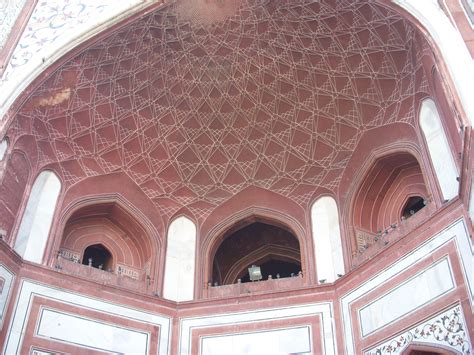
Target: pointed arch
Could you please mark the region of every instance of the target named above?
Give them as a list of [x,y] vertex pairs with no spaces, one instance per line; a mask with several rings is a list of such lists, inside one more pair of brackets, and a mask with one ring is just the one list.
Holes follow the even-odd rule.
[[457,196],[459,189],[459,184],[458,179],[459,173],[446,136],[436,104],[432,99],[426,99],[422,101],[419,117],[419,121],[421,129],[425,138],[432,164],[444,199],[449,200]]
[[316,263],[316,269],[319,281],[324,280],[326,282],[334,282],[339,276],[345,273],[343,253],[342,248],[338,209],[336,202],[332,196],[323,196],[314,203],[311,208],[311,218],[313,241]]
[[168,229],[165,268],[164,284],[163,289],[163,297],[175,301],[188,301],[194,298],[195,261],[196,241],[196,225],[188,218],[184,216],[180,216],[172,221]]
[[16,252],[26,260],[41,263],[51,227],[54,214],[61,187],[61,182],[55,173],[48,170],[40,173],[37,177],[32,187],[19,229],[14,248]]

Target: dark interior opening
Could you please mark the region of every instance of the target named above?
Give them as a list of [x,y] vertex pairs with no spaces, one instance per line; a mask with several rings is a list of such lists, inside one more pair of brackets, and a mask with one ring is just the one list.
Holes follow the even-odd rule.
[[218,285],[233,284],[240,278],[242,282],[249,282],[248,268],[255,264],[261,268],[262,276],[262,280],[267,280],[270,274],[274,280],[279,273],[280,278],[291,277],[292,272],[296,277],[301,270],[301,261],[299,241],[295,235],[288,229],[282,227],[257,221],[249,224],[237,230],[231,230],[224,238],[217,250],[214,257],[212,279],[208,281]]
[[417,213],[420,210],[425,207],[426,203],[425,201],[422,197],[418,196],[414,196],[409,198],[404,207],[402,213],[402,217],[406,219]]
[[101,244],[97,244],[89,246],[85,250],[83,256],[82,265],[89,265],[89,258],[92,262],[91,266],[95,268],[103,269],[104,270],[108,270],[112,268],[112,256],[110,252]]
[[[301,264],[295,263],[285,261],[270,259],[262,264],[258,265],[261,269],[262,276],[262,280],[267,280],[270,274],[273,279],[278,278],[284,278],[288,277],[297,276],[301,269]],[[244,277],[241,278],[241,282],[250,282],[249,274],[250,273],[246,272]],[[249,268],[253,265],[248,265]]]

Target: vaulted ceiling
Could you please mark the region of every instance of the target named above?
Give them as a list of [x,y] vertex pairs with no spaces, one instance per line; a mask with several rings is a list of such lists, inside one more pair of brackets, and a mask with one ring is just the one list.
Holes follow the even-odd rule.
[[12,142],[24,135],[33,135],[38,154],[37,170],[47,165],[55,166],[67,187],[91,177],[120,171],[130,176],[164,216],[171,216],[185,205],[201,220],[221,204],[247,187],[255,186],[273,191],[289,198],[306,208],[315,190],[319,187],[336,192],[343,171],[362,135],[370,129],[397,122],[414,123],[416,99],[429,92],[419,57],[425,46],[424,41],[413,27],[396,12],[370,1],[336,0],[265,1],[261,0],[189,1],[173,2],[129,23],[89,46],[81,49],[41,83],[20,107],[7,133]]

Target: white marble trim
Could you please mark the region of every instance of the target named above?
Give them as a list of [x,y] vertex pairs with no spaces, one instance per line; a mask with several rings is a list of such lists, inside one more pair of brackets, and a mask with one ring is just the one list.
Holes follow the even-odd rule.
[[182,318],[180,321],[180,330],[179,355],[190,354],[196,349],[191,349],[192,333],[193,329],[220,326],[258,322],[272,320],[291,319],[311,315],[320,316],[321,320],[321,337],[324,354],[329,355],[337,355],[336,337],[334,326],[332,303],[328,302],[314,304],[302,305],[290,307],[262,309],[244,312],[219,314],[202,317],[196,317]]
[[[314,354],[314,350],[312,346],[313,342],[312,335],[312,329],[311,325],[298,325],[291,327],[280,327],[268,329],[252,331],[246,331],[231,333],[218,333],[220,334],[201,336],[200,339],[200,348],[199,355],[207,355],[207,351],[203,351],[206,347],[205,341],[211,341],[215,339],[220,339],[228,337],[241,336],[241,339],[247,335],[257,335],[273,333],[279,333],[280,337],[284,337],[284,333],[288,331],[302,331],[306,334],[299,334],[296,340],[300,343],[300,347],[304,347],[304,350],[300,348],[296,354]],[[255,354],[255,351],[251,351],[250,354]],[[293,350],[290,354],[296,353]],[[302,340],[304,340],[303,344],[301,344]],[[219,350],[219,354],[223,352]],[[215,354],[214,350],[211,354]],[[291,349],[286,349],[286,351],[290,350]],[[258,340],[261,342],[261,339]],[[235,348],[234,353],[235,355]],[[277,352],[280,353],[281,351]]]
[[[392,288],[358,310],[359,322],[361,326],[361,333],[363,338],[386,327],[427,304],[432,302],[455,288],[456,286],[449,259],[446,257],[432,264],[396,286]],[[432,295],[433,297],[423,299],[421,304],[411,304],[412,308],[399,309],[403,306],[403,299],[398,300],[400,301],[395,308],[401,312],[391,319],[387,319],[387,314],[376,314],[376,316],[385,318],[384,320],[380,319],[376,325],[370,324],[370,318],[374,313],[373,306],[381,303],[396,292],[400,292],[405,288],[411,288],[411,285],[414,281],[419,282],[422,277],[428,280],[434,273],[449,277],[442,279],[444,283],[438,291],[438,292]],[[406,290],[407,292],[403,295],[410,295],[410,290]],[[417,293],[412,288],[411,291]]]
[[0,296],[0,331],[3,327],[3,324],[6,307],[7,307],[11,291],[11,287],[15,276],[15,274],[11,271],[4,265],[0,263],[0,275],[4,280],[3,290]]
[[[342,314],[343,331],[345,340],[345,354],[355,354],[355,345],[354,332],[350,314],[351,304],[374,288],[381,285],[394,277],[404,270],[414,265],[431,254],[437,249],[451,240],[454,240],[458,249],[461,262],[463,275],[466,281],[471,298],[471,306],[473,303],[473,288],[472,290],[474,275],[469,271],[473,269],[472,251],[473,247],[468,235],[464,219],[460,218],[408,254],[384,269],[356,288],[345,294],[340,298],[340,302]],[[360,325],[358,330],[361,332]]]
[[40,284],[30,280],[23,280],[21,284],[12,318],[7,334],[8,334],[3,350],[4,354],[13,354],[18,353],[22,343],[31,306],[33,299],[36,295],[54,300],[60,302],[117,316],[123,318],[145,323],[155,325],[160,327],[160,332],[158,354],[163,355],[169,354],[169,347],[171,331],[171,321],[170,317],[136,309],[129,307],[108,302],[78,294],[73,292]]

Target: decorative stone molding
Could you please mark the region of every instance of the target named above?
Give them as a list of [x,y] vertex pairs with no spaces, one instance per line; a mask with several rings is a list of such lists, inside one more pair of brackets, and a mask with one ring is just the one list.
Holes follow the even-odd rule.
[[472,355],[472,348],[467,331],[467,328],[461,307],[458,305],[421,324],[373,349],[365,353],[367,355],[377,355],[388,354],[393,355],[398,354],[402,354],[403,350],[413,343],[435,344],[455,350],[464,355]]

